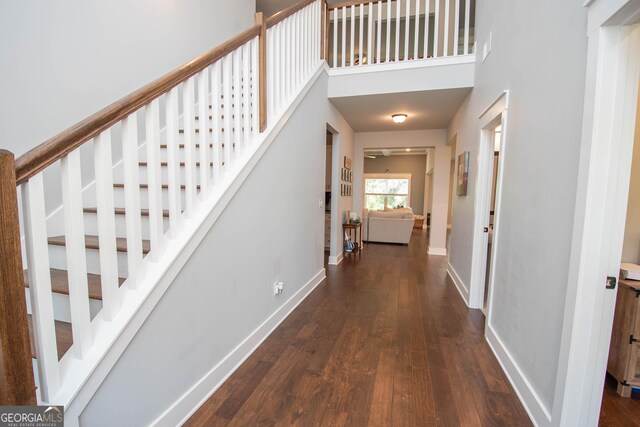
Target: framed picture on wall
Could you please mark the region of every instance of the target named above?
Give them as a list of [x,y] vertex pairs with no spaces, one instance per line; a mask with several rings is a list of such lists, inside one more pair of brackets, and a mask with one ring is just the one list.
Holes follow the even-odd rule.
[[467,194],[468,177],[469,169],[469,163],[470,153],[469,151],[465,151],[458,156],[457,179],[457,196],[466,196]]

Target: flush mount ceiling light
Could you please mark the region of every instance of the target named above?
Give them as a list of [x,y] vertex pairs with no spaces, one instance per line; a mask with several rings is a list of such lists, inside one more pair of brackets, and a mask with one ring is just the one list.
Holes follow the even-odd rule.
[[396,123],[403,123],[407,118],[407,114],[395,114],[391,116],[393,121]]

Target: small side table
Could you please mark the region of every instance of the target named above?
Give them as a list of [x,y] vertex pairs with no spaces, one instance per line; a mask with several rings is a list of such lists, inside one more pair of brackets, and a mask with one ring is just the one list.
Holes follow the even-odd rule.
[[343,226],[343,235],[348,232],[349,236],[351,237],[352,241],[356,243],[356,247],[353,252],[343,252],[349,255],[353,254],[354,255],[360,253],[363,244],[362,239],[362,230],[361,232],[362,223],[357,224],[345,223]]

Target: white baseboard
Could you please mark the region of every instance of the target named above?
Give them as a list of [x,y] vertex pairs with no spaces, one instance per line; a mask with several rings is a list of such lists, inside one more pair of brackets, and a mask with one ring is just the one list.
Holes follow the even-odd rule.
[[445,248],[436,248],[428,246],[428,253],[429,255],[442,256],[446,256],[447,254],[447,249]]
[[236,370],[280,324],[325,278],[325,269],[322,269],[297,292],[224,358],[151,424],[155,426],[174,426],[184,424],[199,408]]
[[463,299],[466,305],[469,306],[469,291],[467,286],[466,286],[449,262],[447,265],[447,272],[449,276],[450,276],[456,287]]
[[551,415],[524,374],[489,323],[488,321],[485,330],[486,339],[495,356],[524,407],[531,420],[535,426],[551,426]]
[[330,256],[328,260],[328,264],[331,265],[339,265],[342,261],[344,258],[344,253],[342,252],[336,256]]

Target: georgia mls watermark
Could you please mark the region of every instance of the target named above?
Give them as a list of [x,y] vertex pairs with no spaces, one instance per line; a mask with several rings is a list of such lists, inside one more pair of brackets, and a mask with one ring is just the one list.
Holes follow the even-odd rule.
[[0,406],[0,427],[64,427],[64,406]]

